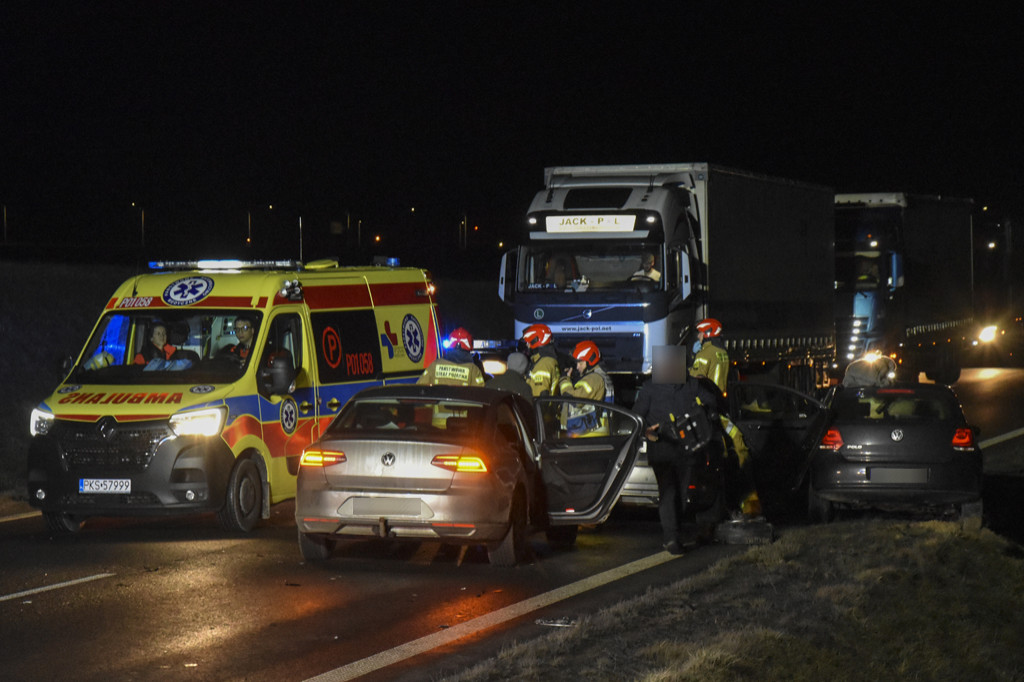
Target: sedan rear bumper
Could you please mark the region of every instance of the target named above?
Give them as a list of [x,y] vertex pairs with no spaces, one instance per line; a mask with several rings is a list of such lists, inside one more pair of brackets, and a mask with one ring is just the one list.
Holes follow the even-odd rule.
[[481,544],[501,541],[508,530],[510,503],[509,497],[478,489],[453,491],[441,494],[401,493],[366,493],[357,491],[320,489],[311,490],[301,486],[296,499],[296,524],[301,532],[330,534],[337,536],[393,538],[400,539],[430,539],[463,544]]

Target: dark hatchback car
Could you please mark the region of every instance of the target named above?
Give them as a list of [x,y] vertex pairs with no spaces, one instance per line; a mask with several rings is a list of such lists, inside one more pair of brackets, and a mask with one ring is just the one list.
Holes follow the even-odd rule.
[[982,453],[977,443],[977,429],[967,423],[955,393],[946,386],[934,384],[905,384],[882,387],[836,387],[826,401],[828,418],[821,430],[817,445],[811,449],[809,464],[808,510],[812,520],[831,521],[838,506],[892,509],[932,509],[967,516],[981,515]]

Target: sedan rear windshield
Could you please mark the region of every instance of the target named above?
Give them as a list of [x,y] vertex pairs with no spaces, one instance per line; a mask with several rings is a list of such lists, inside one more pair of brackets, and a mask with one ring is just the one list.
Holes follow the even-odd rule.
[[840,393],[833,404],[839,419],[849,420],[864,419],[931,420],[939,421],[957,418],[959,411],[952,397],[931,392],[925,393],[907,389],[862,388]]
[[478,433],[484,420],[486,407],[480,404],[454,400],[430,399],[376,398],[352,401],[328,428],[328,434],[337,437],[343,433],[347,435],[394,437],[410,435],[471,437]]

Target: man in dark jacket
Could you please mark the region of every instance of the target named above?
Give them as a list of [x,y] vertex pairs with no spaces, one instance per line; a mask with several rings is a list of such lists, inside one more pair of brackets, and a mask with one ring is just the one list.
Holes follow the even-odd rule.
[[[641,387],[632,410],[643,419],[647,444],[647,457],[657,480],[659,491],[659,516],[663,531],[663,548],[673,554],[682,554],[680,533],[683,517],[686,510],[688,490],[694,461],[693,454],[684,449],[672,433],[684,419],[684,415],[691,415],[701,408],[716,412],[718,396],[698,379],[690,376],[686,369],[686,350],[678,346],[654,347],[654,378]],[[711,423],[718,421],[716,416]]]
[[529,367],[529,358],[523,353],[514,352],[510,354],[506,360],[506,372],[498,375],[487,381],[486,387],[518,393],[532,403],[534,399],[532,389],[525,377]]

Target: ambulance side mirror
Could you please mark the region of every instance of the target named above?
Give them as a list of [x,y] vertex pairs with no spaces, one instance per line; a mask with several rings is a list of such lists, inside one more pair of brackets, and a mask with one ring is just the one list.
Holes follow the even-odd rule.
[[285,395],[291,393],[297,374],[291,354],[285,350],[275,352],[269,355],[265,364],[257,371],[257,382],[259,393],[265,397],[275,395]]

